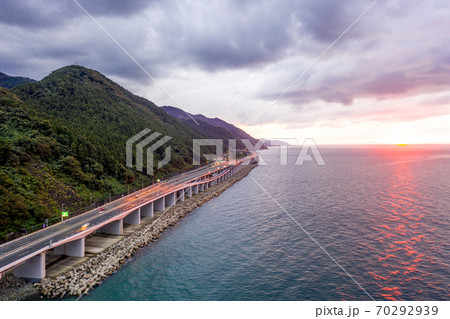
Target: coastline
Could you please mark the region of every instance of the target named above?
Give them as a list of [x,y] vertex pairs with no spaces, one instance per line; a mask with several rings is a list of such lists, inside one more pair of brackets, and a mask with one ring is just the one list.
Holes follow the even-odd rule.
[[39,291],[36,286],[35,288],[32,283],[28,282],[21,278],[16,277],[9,273],[0,279],[0,301],[18,301],[26,299],[28,297],[38,294]]
[[[17,286],[3,292],[4,284],[0,281],[0,287],[2,290],[1,300],[21,300],[38,294],[42,297],[49,298],[61,298],[71,296],[80,296],[86,294],[92,289],[103,281],[107,277],[111,275],[118,269],[139,249],[158,239],[161,234],[168,228],[175,225],[180,220],[189,213],[223,192],[237,182],[244,178],[256,165],[249,165],[243,167],[238,173],[221,183],[209,188],[209,189],[168,208],[151,223],[144,225],[133,233],[108,247],[101,252],[82,263],[77,265],[69,271],[63,274],[53,278],[51,277],[45,278],[39,283],[33,285],[15,277],[11,276],[5,278],[14,278]],[[7,283],[9,279],[3,280]]]

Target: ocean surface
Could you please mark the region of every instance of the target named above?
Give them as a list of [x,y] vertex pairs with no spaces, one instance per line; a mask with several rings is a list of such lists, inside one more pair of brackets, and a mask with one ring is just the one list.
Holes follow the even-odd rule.
[[162,235],[159,240],[141,250],[122,268],[81,300],[371,300],[449,300],[450,231],[449,226],[450,202],[450,147],[398,146],[318,147],[326,165],[320,166],[314,161],[295,166],[300,148],[289,148],[287,165],[280,165],[279,148],[272,148],[260,153],[267,165],[257,167],[245,178],[214,199],[194,211]]

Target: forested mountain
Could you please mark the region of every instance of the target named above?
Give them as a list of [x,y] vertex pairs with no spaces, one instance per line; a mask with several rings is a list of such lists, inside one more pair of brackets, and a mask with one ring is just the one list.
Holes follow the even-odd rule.
[[7,89],[23,84],[35,82],[36,81],[28,78],[16,76],[11,76],[0,72],[0,87],[9,88]]
[[[0,87],[0,225],[0,239],[8,233],[22,228],[26,228],[43,221],[54,214],[60,203],[69,203],[80,206],[83,202],[82,195],[77,194],[75,188],[68,183],[73,179],[70,172],[66,177],[64,163],[71,161],[75,163],[77,159],[63,156],[69,152],[64,146],[55,139],[54,130],[49,121],[39,116],[22,102],[17,96]],[[81,181],[84,176],[79,176]]]
[[[184,121],[197,131],[209,138],[229,138],[237,140],[237,149],[244,149],[245,147],[241,140],[244,139],[248,139],[254,145],[259,141],[241,129],[229,123],[218,118],[209,118],[201,114],[192,114],[178,108],[171,106],[162,106],[161,108],[173,117]],[[262,148],[266,148],[264,145]]]
[[[96,198],[105,198],[152,181],[152,177],[125,166],[126,140],[146,128],[171,137],[172,158],[169,164],[156,171],[155,178],[162,177],[192,167],[192,138],[207,138],[183,121],[173,118],[150,101],[133,94],[96,71],[79,66],[68,66],[55,71],[40,81],[18,86],[10,90],[0,89],[0,235],[43,222],[45,218],[59,216],[62,207],[72,207],[86,205]],[[155,155],[155,163],[164,156],[164,147]]]
[[[14,93],[30,107],[41,115],[46,117],[54,127],[59,140],[70,147],[71,154],[79,159],[83,168],[90,170],[97,164],[101,164],[106,173],[120,179],[125,172],[125,141],[142,130],[147,128],[172,137],[171,144],[174,152],[170,165],[164,168],[167,172],[184,168],[192,162],[192,139],[202,137],[186,124],[171,117],[147,99],[136,96],[96,71],[79,66],[70,66],[55,71],[41,81],[11,89]],[[158,155],[164,155],[162,149]]]

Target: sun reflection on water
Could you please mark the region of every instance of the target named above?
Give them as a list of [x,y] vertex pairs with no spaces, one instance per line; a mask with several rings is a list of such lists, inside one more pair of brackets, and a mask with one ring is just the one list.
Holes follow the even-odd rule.
[[376,233],[375,239],[377,247],[374,251],[378,260],[374,262],[374,268],[378,270],[369,273],[381,291],[378,296],[388,300],[403,300],[402,296],[407,289],[403,287],[411,281],[425,281],[430,274],[425,271],[422,264],[434,262],[427,257],[425,249],[418,243],[426,240],[426,234],[434,231],[420,221],[427,213],[426,208],[421,204],[427,201],[422,194],[418,192],[414,174],[409,162],[399,162],[392,166],[390,181],[385,190],[378,192],[381,198],[380,209],[374,219],[372,228]]

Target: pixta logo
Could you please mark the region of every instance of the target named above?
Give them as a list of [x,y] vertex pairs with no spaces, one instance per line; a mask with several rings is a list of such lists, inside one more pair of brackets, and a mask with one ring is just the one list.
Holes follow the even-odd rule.
[[[318,147],[312,138],[308,138],[304,139],[303,143],[300,145],[297,138],[283,138],[281,139],[269,139],[267,144],[270,146],[279,148],[279,153],[280,165],[284,166],[288,165],[288,153],[289,147],[293,147],[292,151],[300,149],[294,165],[296,166],[300,166],[309,161],[313,162],[315,161],[317,165],[321,166],[326,165],[321,154]],[[271,140],[276,142],[280,140],[286,142],[282,144],[272,144]]]
[[[203,155],[207,161],[225,160],[234,161],[238,158],[237,153],[239,152],[247,154],[258,154],[258,161],[259,165],[267,165],[260,153],[261,146],[272,140],[266,140],[260,139],[253,145],[251,141],[247,139],[241,139],[241,151],[236,148],[237,140],[233,139],[228,140],[228,153],[224,157],[224,141],[221,139],[193,139],[193,165],[200,165],[201,161],[201,155]],[[165,136],[157,140],[162,134],[157,132],[151,133],[151,129],[145,129],[127,140],[126,145],[126,166],[144,173],[144,149],[146,149],[146,173],[150,175],[154,175],[154,153],[161,147],[173,138]],[[317,165],[326,165],[313,139],[306,138],[300,148],[300,150],[295,162],[295,166],[302,165],[306,161],[315,161]],[[278,145],[274,145],[279,147],[280,166],[288,165],[288,143]],[[171,146],[165,147],[165,155],[163,159],[157,163],[157,168],[159,169],[171,161]],[[215,147],[215,153],[205,154],[201,152],[201,146]],[[289,145],[297,149],[299,145],[297,139],[289,139],[283,138],[284,141],[289,140]],[[135,156],[136,157],[135,166],[133,166],[133,149],[134,145],[136,149]],[[246,161],[241,164],[245,165],[252,162]],[[273,146],[269,142],[267,146]]]
[[[296,166],[300,166],[309,161],[314,162],[320,166],[326,165],[317,146],[312,138],[306,138],[301,146],[298,144],[298,140],[293,138],[283,138],[283,141],[289,141],[289,145],[288,143],[273,145],[270,144],[271,139],[260,139],[253,145],[251,141],[247,139],[241,139],[243,145],[244,145],[246,153],[254,154],[258,153],[258,164],[262,166],[267,165],[266,162],[260,152],[261,148],[265,144],[268,146],[277,146],[279,149],[280,166],[284,166],[288,165],[288,152],[289,146],[296,150],[300,149],[294,165]],[[201,146],[215,146],[215,153],[202,155],[209,161],[212,161],[224,158],[223,153],[223,140],[219,139],[195,139],[193,142],[193,165],[200,165],[201,150]],[[236,140],[231,138],[228,142],[228,160],[230,161],[237,158]],[[245,165],[250,162],[246,162],[242,164]]]
[[[143,162],[144,152],[144,148],[147,148],[146,153],[146,160],[147,164],[146,171],[147,175],[153,175],[154,171],[153,165],[154,163],[154,152],[172,139],[170,136],[164,136],[155,142],[162,134],[157,132],[151,133],[151,129],[145,129],[127,140],[126,145],[126,166],[142,172],[144,171]],[[157,168],[159,169],[171,161],[171,147],[167,146],[165,150],[165,155],[163,159],[157,163]],[[133,145],[136,144],[136,160],[135,167],[133,167]]]

